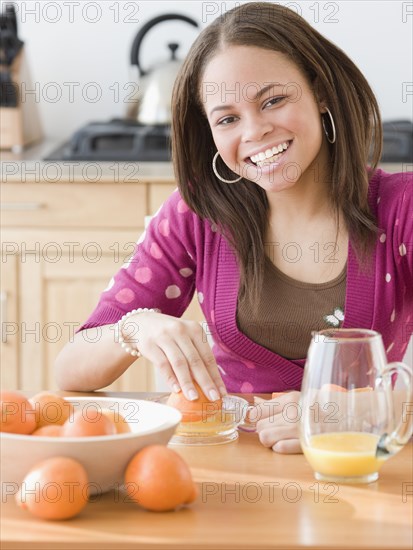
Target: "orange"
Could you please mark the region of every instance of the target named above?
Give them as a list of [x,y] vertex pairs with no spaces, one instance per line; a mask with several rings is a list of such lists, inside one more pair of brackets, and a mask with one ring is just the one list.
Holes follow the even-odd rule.
[[273,392],[271,398],[271,399],[275,399],[283,395],[288,392]]
[[124,416],[117,412],[111,409],[102,409],[102,413],[110,419],[114,423],[116,430],[117,434],[123,433],[127,433],[131,431],[130,428],[129,423],[125,420]]
[[182,457],[174,451],[163,445],[150,445],[137,453],[129,463],[126,469],[124,478],[127,492],[130,498],[147,510],[160,512],[173,510],[183,505],[193,502],[197,496],[197,489],[188,466]]
[[36,429],[36,423],[35,410],[27,399],[21,393],[14,391],[2,391],[0,394],[1,416],[0,421],[0,431],[9,433],[30,434]]
[[28,400],[36,410],[37,427],[39,428],[51,424],[63,425],[74,411],[73,405],[68,401],[59,396],[49,392],[40,392]]
[[113,422],[105,415],[101,411],[97,410],[92,411],[84,409],[83,411],[76,411],[72,417],[67,420],[63,426],[61,435],[64,437],[80,437],[99,436],[112,435],[116,434],[116,428]]
[[62,426],[60,426],[56,424],[50,424],[36,429],[31,435],[34,436],[60,437],[62,433]]
[[190,422],[205,421],[206,418],[211,417],[222,410],[222,399],[212,402],[207,398],[198,384],[194,380],[193,382],[199,396],[197,400],[191,401],[185,397],[182,391],[178,393],[171,393],[166,404],[179,410],[182,414],[182,422]]
[[347,392],[347,389],[341,386],[334,384],[327,383],[323,385],[321,389],[324,390],[334,391],[339,392]]
[[16,495],[17,504],[39,518],[53,520],[67,519],[76,516],[87,504],[89,490],[87,472],[81,463],[71,458],[57,456],[43,461],[34,466],[25,477],[19,491]]

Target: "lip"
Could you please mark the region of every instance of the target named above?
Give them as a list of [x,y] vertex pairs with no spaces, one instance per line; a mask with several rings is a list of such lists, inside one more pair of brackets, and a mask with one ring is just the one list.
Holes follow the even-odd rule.
[[282,143],[287,143],[288,144],[288,148],[283,152],[285,153],[289,148],[293,140],[291,138],[290,140],[286,140],[278,141],[277,143],[269,144],[266,146],[262,146],[249,154],[248,156],[244,158],[244,162],[246,162],[255,166],[255,164],[250,160],[252,156],[254,156],[262,152],[264,152],[268,149],[272,149],[274,147],[279,147],[277,146],[284,144]]

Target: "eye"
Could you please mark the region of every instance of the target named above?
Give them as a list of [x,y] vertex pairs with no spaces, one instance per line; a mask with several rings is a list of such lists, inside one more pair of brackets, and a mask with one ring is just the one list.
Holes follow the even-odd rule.
[[282,101],[285,97],[283,96],[280,96],[269,99],[266,103],[265,101],[263,108],[274,106],[273,105],[277,104]]
[[216,124],[217,125],[227,125],[233,123],[236,119],[236,117],[234,116],[226,116],[218,121]]

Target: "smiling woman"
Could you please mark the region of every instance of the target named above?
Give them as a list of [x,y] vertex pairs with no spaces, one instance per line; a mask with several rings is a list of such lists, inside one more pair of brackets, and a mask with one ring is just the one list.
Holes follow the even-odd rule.
[[[233,10],[211,24],[193,46],[176,84],[174,99],[174,158],[183,197],[198,214],[224,226],[229,217],[238,228],[235,239],[228,234],[242,266],[240,296],[247,294],[252,308],[256,307],[264,275],[265,241],[286,243],[297,240],[294,232],[282,230],[293,220],[299,234],[319,215],[316,225],[329,235],[324,241],[343,245],[336,260],[340,273],[346,260],[348,233],[354,237],[354,248],[361,262],[366,263],[375,237],[375,221],[367,202],[369,173],[366,169],[370,150],[371,177],[381,155],[381,132],[380,115],[375,97],[363,75],[344,53],[321,35],[293,11],[281,6],[252,2]],[[211,173],[210,160],[216,153],[225,162],[215,163],[218,172],[227,182],[236,180],[234,173],[244,178],[245,197],[240,187],[219,186]],[[306,271],[313,269],[313,276],[302,279],[305,283],[320,279],[310,254]],[[285,271],[289,268],[280,253],[274,263]],[[332,279],[338,270],[324,270],[321,279]],[[320,243],[320,232],[316,230],[310,241]],[[286,150],[274,158],[273,147]],[[191,187],[194,178],[203,180],[201,185]],[[212,200],[204,201],[206,187]],[[253,219],[247,213],[251,211],[259,212]],[[211,131],[204,131],[206,120]],[[298,276],[294,268],[289,274]],[[204,156],[194,153],[203,150]]]
[[[282,405],[297,404],[311,333],[332,326],[366,328],[381,332],[390,361],[402,359],[412,328],[413,251],[412,174],[387,174],[376,168],[381,154],[381,125],[377,102],[365,77],[345,54],[291,10],[270,2],[249,2],[228,12],[208,26],[194,43],[178,75],[173,94],[173,159],[178,188],[152,219],[131,260],[118,272],[72,343],[64,348],[56,364],[59,383],[64,390],[89,390],[105,386],[123,373],[142,354],[161,371],[175,393],[182,390],[189,400],[199,399],[194,380],[209,399],[216,401],[227,392],[291,392],[281,397]],[[297,423],[291,423],[280,408],[256,424],[262,444],[281,452],[299,452]],[[204,329],[195,322],[179,319],[196,291],[207,323]],[[93,345],[81,336],[84,330],[103,325],[102,339]],[[211,351],[207,333],[214,342]]]
[[[225,164],[247,179],[255,182],[266,191],[271,206],[272,192],[294,189],[295,200],[301,200],[305,186],[313,186],[314,201],[318,201],[316,190],[326,196],[326,173],[316,181],[314,177],[314,167],[322,174],[328,164],[328,148],[322,132],[321,112],[327,108],[318,105],[312,91],[300,70],[281,53],[250,46],[229,46],[211,60],[205,69],[201,86],[205,88],[215,78],[220,84],[216,92],[205,94],[203,106],[211,128],[213,140]],[[251,82],[263,87],[253,99],[243,91],[250,88]],[[235,90],[238,84],[242,91],[236,103],[232,103],[232,93],[225,90]],[[277,196],[275,204],[280,200]]]

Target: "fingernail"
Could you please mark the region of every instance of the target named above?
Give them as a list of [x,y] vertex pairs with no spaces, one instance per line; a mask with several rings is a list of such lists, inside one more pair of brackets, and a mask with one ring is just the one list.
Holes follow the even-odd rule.
[[212,401],[216,401],[220,399],[220,397],[218,393],[215,389],[211,389],[213,390],[210,390],[209,395]]
[[179,393],[181,390],[180,386],[176,383],[174,383],[172,387],[172,388],[175,393]]
[[194,389],[190,389],[188,393],[188,396],[191,401],[196,400],[198,398],[198,394],[197,393]]
[[224,386],[220,386],[219,389],[221,396],[223,396],[227,395],[227,391],[225,387]]

